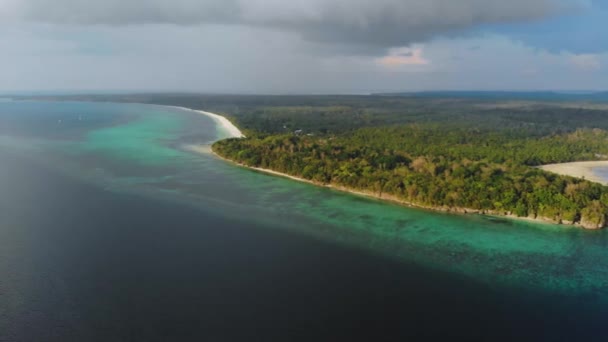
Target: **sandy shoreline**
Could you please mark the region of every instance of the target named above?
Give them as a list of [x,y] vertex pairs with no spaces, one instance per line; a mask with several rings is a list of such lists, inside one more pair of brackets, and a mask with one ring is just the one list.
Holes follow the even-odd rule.
[[[233,164],[237,166],[256,171],[263,173],[296,181],[313,185],[327,188],[371,198],[385,200],[389,200],[372,194],[367,193],[345,188],[337,187],[327,184],[323,184],[302,178],[269,169],[262,168],[249,166],[231,160],[223,157],[214,152],[212,148],[208,149],[212,155],[226,162]],[[413,206],[413,204],[408,203],[401,201],[393,201],[402,204]]]
[[600,168],[598,167],[608,168],[608,161],[586,161],[582,162],[577,162],[553,164],[544,165],[539,167],[540,169],[557,174],[570,176],[578,178],[583,178],[590,181],[607,185],[608,181],[599,176],[594,172],[594,168]]
[[184,107],[174,106],[166,106],[168,107],[175,108],[183,110],[195,112],[212,118],[215,122],[219,124],[220,126],[229,136],[225,138],[242,138],[246,136],[231,122],[223,116],[213,113],[200,110],[197,110]]

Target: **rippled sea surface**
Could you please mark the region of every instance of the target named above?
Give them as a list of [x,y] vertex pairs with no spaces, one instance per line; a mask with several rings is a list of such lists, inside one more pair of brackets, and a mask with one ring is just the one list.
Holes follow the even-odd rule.
[[603,340],[605,323],[608,318],[608,232],[591,232],[573,228],[477,216],[449,215],[400,207],[249,171],[222,162],[210,155],[190,152],[187,145],[204,145],[227,136],[211,119],[191,112],[152,105],[98,103],[1,101],[0,106],[0,341],[181,341],[402,340],[407,337],[479,340]]

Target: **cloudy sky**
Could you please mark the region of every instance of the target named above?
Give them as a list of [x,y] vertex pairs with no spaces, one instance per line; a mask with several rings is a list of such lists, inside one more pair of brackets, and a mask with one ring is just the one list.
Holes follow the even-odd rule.
[[0,0],[0,92],[25,91],[184,91],[234,93],[361,93],[387,91],[445,90],[595,90],[608,88],[608,0],[199,0]]

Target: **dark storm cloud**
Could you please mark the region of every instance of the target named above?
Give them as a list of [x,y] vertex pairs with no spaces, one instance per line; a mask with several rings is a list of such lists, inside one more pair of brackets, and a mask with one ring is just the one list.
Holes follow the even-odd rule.
[[0,0],[0,14],[5,13],[4,18],[18,18],[29,21],[77,25],[108,25],[113,26],[147,24],[167,24],[186,25],[219,24],[265,27],[295,32],[312,41],[382,47],[405,45],[426,40],[437,35],[451,35],[479,25],[528,21],[535,21],[582,5],[584,0],[361,0],[146,0],[101,0],[93,1],[71,0]]

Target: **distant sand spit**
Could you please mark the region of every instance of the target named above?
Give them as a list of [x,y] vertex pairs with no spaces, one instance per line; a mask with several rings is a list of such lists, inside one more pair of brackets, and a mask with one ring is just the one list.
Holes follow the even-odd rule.
[[553,164],[544,165],[539,168],[549,172],[552,172],[557,174],[570,176],[578,178],[583,178],[590,181],[608,185],[608,180],[598,176],[594,171],[595,168],[608,168],[608,161],[586,161],[584,162],[577,162]]
[[231,122],[226,118],[220,115],[213,113],[200,110],[196,110],[184,107],[170,106],[170,107],[198,113],[202,114],[211,118],[222,127],[223,130],[228,134],[230,138],[242,138],[246,136]]

